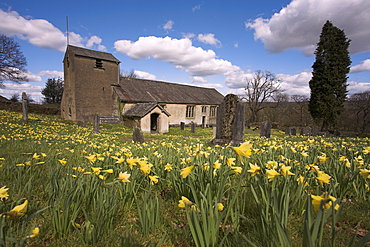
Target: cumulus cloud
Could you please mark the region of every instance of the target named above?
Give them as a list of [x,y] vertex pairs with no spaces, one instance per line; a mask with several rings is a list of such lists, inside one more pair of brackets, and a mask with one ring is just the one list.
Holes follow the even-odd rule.
[[174,22],[171,20],[167,21],[163,26],[163,28],[167,31],[169,31],[173,29]]
[[88,40],[86,44],[87,49],[88,48],[93,48],[95,44],[96,45],[98,50],[105,51],[107,50],[105,46],[103,45],[101,45],[102,39],[99,37],[95,35],[93,36],[91,36]]
[[196,76],[194,76],[192,82],[197,83],[205,83],[208,81],[203,78],[205,77]]
[[365,59],[367,60],[364,60],[361,64],[353,66],[352,68],[351,66],[350,73],[357,73],[366,71],[370,71],[370,59]]
[[47,76],[49,78],[63,78],[64,76],[64,72],[58,71],[53,70],[53,71],[48,70],[44,70],[36,74],[39,76]]
[[5,88],[1,89],[0,87],[0,94],[5,97],[9,99],[15,94],[20,94],[21,96],[22,92],[26,92],[26,94],[31,96],[34,100],[38,101],[41,97],[42,96],[41,91],[44,87],[34,85],[27,83],[16,84],[14,83],[4,83]]
[[209,33],[205,33],[207,34],[198,34],[197,39],[201,42],[219,47],[221,46],[221,42],[217,39],[215,38],[215,34]]
[[312,73],[310,72],[301,72],[301,73],[293,75],[282,74],[278,74],[276,75],[281,81],[281,88],[285,91],[283,92],[289,95],[303,95],[308,96],[310,95],[309,82],[310,81],[312,77]]
[[348,38],[352,40],[349,50],[353,54],[370,51],[370,30],[368,26],[370,22],[370,1],[366,0],[354,0],[350,1],[346,0],[293,0],[289,5],[281,9],[279,13],[275,13],[270,19],[265,19],[260,17],[246,23],[246,27],[254,30],[254,36],[256,40],[261,40],[268,51],[272,53],[278,53],[290,49],[299,49],[307,55],[312,55],[316,47],[322,27],[328,19],[336,26],[344,30]]
[[135,42],[128,40],[119,40],[114,43],[114,47],[116,51],[125,54],[133,59],[146,59],[153,58],[157,60],[169,62],[177,68],[183,70],[187,71],[190,75],[204,77],[218,74],[222,74],[228,71],[235,71],[240,69],[239,67],[234,65],[230,62],[225,60],[216,58],[216,53],[212,50],[204,50],[199,47],[194,47],[191,40],[186,38],[180,39],[175,39],[168,37],[159,37],[150,36],[146,37],[141,37]]
[[[60,52],[64,52],[66,48],[67,39],[66,35],[52,24],[46,20],[42,19],[27,19],[21,16],[15,11],[10,11],[6,12],[0,9],[0,30],[5,34],[11,36],[15,35],[20,39],[25,40],[32,44],[42,48],[60,51]],[[94,36],[89,39],[81,36],[73,32],[69,32],[69,38],[70,44],[78,46],[84,47],[83,43],[86,41],[90,44],[98,44],[99,49],[103,50],[106,48],[100,44],[101,40],[98,36]],[[98,39],[100,39],[100,43],[96,43]]]
[[361,93],[370,90],[370,83],[368,82],[361,82],[349,81],[348,83],[347,90],[349,91],[348,93],[349,95],[357,93]]
[[248,71],[244,71],[240,70],[238,71],[229,71],[224,74],[226,76],[225,79],[226,86],[233,89],[242,88],[244,90],[247,81],[253,79],[253,72],[249,70]]
[[144,79],[152,80],[156,80],[156,76],[153,74],[147,73],[149,72],[135,70],[134,72],[139,78]]

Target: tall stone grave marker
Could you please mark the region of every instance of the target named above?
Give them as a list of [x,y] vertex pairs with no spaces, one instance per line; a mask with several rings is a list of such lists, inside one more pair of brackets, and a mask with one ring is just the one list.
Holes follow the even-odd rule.
[[224,97],[224,100],[219,107],[217,113],[216,132],[216,136],[211,142],[214,144],[225,144],[229,143],[237,145],[244,142],[245,113],[244,104],[239,100],[238,96],[233,94],[229,94]]
[[191,133],[195,133],[196,131],[196,124],[193,122],[191,122]]
[[180,128],[181,130],[185,130],[185,122],[180,122]]
[[28,103],[27,96],[25,92],[22,92],[22,109],[23,117],[22,119],[24,124],[29,124],[28,115]]
[[263,122],[260,126],[260,137],[263,137],[270,138],[271,131],[272,125],[270,122],[267,121]]
[[101,133],[100,130],[100,121],[99,116],[100,115],[96,114],[94,116],[94,127],[93,132],[96,133],[100,134]]
[[143,133],[141,132],[141,128],[137,126],[134,126],[133,131],[133,141],[135,142],[144,143],[145,140],[144,139]]

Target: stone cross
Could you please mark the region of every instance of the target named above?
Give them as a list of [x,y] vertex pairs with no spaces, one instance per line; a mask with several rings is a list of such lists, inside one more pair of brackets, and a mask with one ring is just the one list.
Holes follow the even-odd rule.
[[28,103],[27,96],[25,92],[22,92],[22,107],[23,119],[22,119],[24,124],[29,124],[28,115]]
[[239,99],[237,95],[229,94],[225,96],[223,101],[219,107],[217,112],[216,129],[216,134],[215,138],[211,142],[214,144],[221,144],[221,145],[230,143],[237,145],[244,142],[245,111],[244,105]]
[[260,126],[260,137],[263,137],[270,138],[271,131],[272,125],[270,122],[267,121],[263,122]]

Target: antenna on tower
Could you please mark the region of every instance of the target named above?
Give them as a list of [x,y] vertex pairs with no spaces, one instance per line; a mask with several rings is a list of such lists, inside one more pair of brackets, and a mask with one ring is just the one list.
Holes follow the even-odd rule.
[[68,16],[66,16],[66,25],[67,39],[67,45],[69,45],[69,36],[68,23]]

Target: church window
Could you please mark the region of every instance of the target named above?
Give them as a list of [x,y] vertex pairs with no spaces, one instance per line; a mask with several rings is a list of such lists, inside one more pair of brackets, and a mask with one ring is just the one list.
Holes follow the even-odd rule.
[[211,106],[210,109],[210,117],[215,117],[216,115],[216,108],[217,110],[216,106]]
[[186,109],[186,117],[189,118],[193,118],[194,116],[194,112],[195,106],[187,106]]

